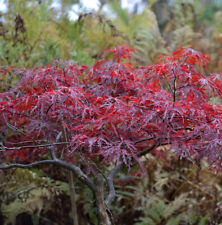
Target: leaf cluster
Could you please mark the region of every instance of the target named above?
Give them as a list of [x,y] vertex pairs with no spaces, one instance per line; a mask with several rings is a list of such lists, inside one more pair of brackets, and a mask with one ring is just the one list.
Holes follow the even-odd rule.
[[[113,61],[102,60],[95,63],[92,67],[75,65],[68,62],[55,61],[53,66],[40,67],[29,70],[21,71],[22,77],[17,87],[0,95],[1,131],[5,139],[5,144],[2,148],[9,161],[16,161],[29,162],[48,153],[44,144],[52,144],[60,141],[68,141],[68,146],[57,145],[57,157],[65,158],[74,162],[82,157],[87,159],[85,165],[91,165],[90,160],[101,160],[106,163],[117,163],[121,161],[130,166],[133,159],[140,163],[139,157],[160,146],[170,145],[171,150],[181,157],[185,157],[195,161],[207,157],[210,165],[221,165],[221,106],[209,104],[209,99],[212,95],[221,98],[221,74],[213,74],[206,77],[197,68],[206,67],[209,60],[206,56],[192,49],[186,49],[182,48],[169,57],[164,57],[162,63],[136,69],[129,64],[121,63],[121,58],[128,59],[133,50],[124,46],[110,50],[106,53],[113,53]],[[41,148],[34,147],[35,145],[44,146]],[[21,143],[19,148],[16,146]]]

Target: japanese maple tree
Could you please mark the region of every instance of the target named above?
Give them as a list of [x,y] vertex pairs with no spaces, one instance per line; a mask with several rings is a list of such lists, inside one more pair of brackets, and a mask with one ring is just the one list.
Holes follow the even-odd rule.
[[[209,99],[214,96],[222,99],[222,89],[221,74],[209,74],[205,75],[200,71],[205,71],[209,60],[206,56],[190,48],[186,49],[182,48],[169,57],[161,57],[161,63],[145,67],[135,68],[127,62],[134,50],[124,46],[108,50],[107,55],[113,54],[113,60],[104,59],[97,62],[91,67],[74,65],[68,62],[55,61],[53,65],[30,70],[16,71],[21,74],[21,79],[16,87],[7,92],[0,94],[0,131],[3,138],[0,146],[1,150],[0,169],[19,168],[31,168],[38,165],[47,164],[54,164],[68,169],[74,172],[82,182],[86,184],[93,191],[101,224],[112,224],[109,207],[115,196],[113,177],[123,165],[130,167],[137,163],[142,167],[140,157],[161,146],[168,145],[173,152],[181,157],[188,157],[194,161],[198,161],[205,157],[208,161],[210,166],[221,166],[222,160],[222,105],[210,104]],[[107,174],[99,168],[104,165],[108,168],[114,167]],[[104,191],[104,180],[107,185],[107,197]]]

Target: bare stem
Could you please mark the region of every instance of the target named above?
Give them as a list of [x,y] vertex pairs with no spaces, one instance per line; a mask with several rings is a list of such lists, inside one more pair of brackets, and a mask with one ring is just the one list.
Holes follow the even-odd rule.
[[[76,195],[74,186],[73,173],[72,171],[69,171],[69,186],[70,190],[71,204],[72,213],[73,225],[78,225],[78,216],[77,212],[76,197],[75,197]],[[63,125],[63,132],[65,141],[68,142],[68,138],[66,130],[66,129]],[[65,77],[65,73],[64,71],[64,75]]]
[[121,168],[122,167],[122,163],[119,164],[110,171],[109,176],[108,174],[106,181],[107,179],[108,191],[108,195],[106,201],[106,205],[109,207],[114,199],[115,197],[115,190],[113,182],[113,179],[114,177]]
[[52,159],[55,160],[57,159],[54,149],[54,147],[52,146],[49,147],[50,154]]
[[0,145],[0,151],[11,150],[20,150],[26,148],[40,148],[52,146],[59,145],[69,144],[69,142],[59,142],[57,143],[44,144],[38,145],[29,145],[25,146],[13,147],[9,147],[3,146],[3,144]]
[[71,202],[72,207],[71,207],[72,209],[73,225],[78,225],[78,215],[77,211],[76,198],[75,186],[74,185],[73,172],[71,171],[69,171],[69,184],[70,188]]

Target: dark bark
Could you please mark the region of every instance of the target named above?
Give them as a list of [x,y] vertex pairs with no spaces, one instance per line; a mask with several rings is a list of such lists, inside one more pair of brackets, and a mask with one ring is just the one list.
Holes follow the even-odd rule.
[[96,206],[98,211],[97,210],[99,222],[98,224],[101,225],[113,225],[112,221],[112,217],[110,212],[105,202],[104,195],[104,181],[102,176],[100,175],[98,175],[95,181],[96,188],[94,193],[95,201]]

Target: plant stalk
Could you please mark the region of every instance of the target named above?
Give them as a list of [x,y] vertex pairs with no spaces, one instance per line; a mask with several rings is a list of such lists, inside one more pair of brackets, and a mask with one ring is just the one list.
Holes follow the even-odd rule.
[[71,203],[72,217],[73,221],[73,225],[78,225],[78,215],[77,211],[76,198],[75,186],[74,185],[73,172],[71,171],[69,171],[69,183],[70,191]]

